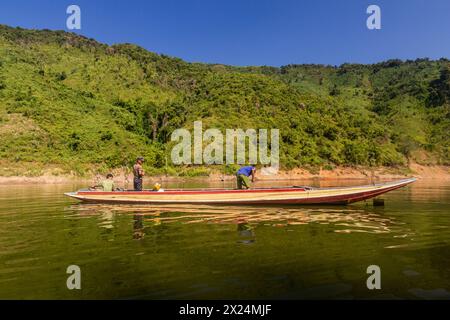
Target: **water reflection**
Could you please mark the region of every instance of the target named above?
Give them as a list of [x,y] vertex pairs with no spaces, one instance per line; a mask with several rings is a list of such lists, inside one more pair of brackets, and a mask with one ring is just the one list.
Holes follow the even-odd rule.
[[251,244],[255,242],[255,237],[254,228],[249,224],[245,222],[241,222],[237,224],[237,229],[238,235],[243,239],[238,240],[238,243],[247,244]]
[[143,215],[137,214],[136,213],[133,217],[134,222],[133,225],[133,239],[137,239],[137,240],[141,239],[145,236],[143,220]]
[[[419,181],[411,186],[385,195],[386,207],[366,206],[362,203],[348,206],[320,207],[251,207],[171,206],[133,206],[80,204],[62,194],[85,186],[0,186],[0,298],[17,299],[91,298],[96,299],[144,298],[155,299],[230,299],[371,298],[450,299],[450,218],[448,211],[450,200],[450,184],[434,183],[427,185]],[[66,267],[71,264],[76,264],[87,270],[82,293],[66,290]],[[366,267],[372,264],[381,265],[383,272],[383,294],[365,289]],[[272,185],[313,184],[306,182],[276,182]],[[340,185],[361,184],[367,183],[341,181]]]
[[[185,205],[144,206],[140,205],[127,205],[81,204],[71,205],[69,210],[77,212],[80,216],[89,215],[99,215],[101,220],[100,227],[112,227],[112,221],[115,214],[128,214],[133,216],[134,223],[133,232],[135,240],[144,237],[144,226],[175,223],[190,224],[236,224],[238,235],[254,236],[254,226],[261,225],[285,228],[316,223],[324,225],[330,225],[336,233],[390,233],[393,227],[400,225],[400,223],[389,217],[383,215],[383,209],[370,207],[312,207],[296,208],[235,206],[221,207],[202,205],[193,206]],[[401,237],[407,237],[406,233]]]
[[100,218],[101,222],[99,224],[100,227],[108,229],[112,229],[113,227],[114,217],[115,213],[111,210],[105,210],[101,212],[101,216]]

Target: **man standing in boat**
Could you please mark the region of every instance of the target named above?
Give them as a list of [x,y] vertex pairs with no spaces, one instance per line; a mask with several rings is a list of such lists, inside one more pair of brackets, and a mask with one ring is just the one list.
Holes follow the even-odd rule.
[[255,177],[256,169],[254,166],[244,166],[239,169],[236,174],[237,180],[237,188],[239,189],[243,189],[244,187],[248,190],[251,186],[251,183],[250,184],[249,178],[251,175],[251,182],[255,181]]
[[133,167],[134,183],[134,190],[137,191],[142,191],[143,187],[143,181],[144,171],[142,165],[144,161],[144,158],[142,157],[138,157]]

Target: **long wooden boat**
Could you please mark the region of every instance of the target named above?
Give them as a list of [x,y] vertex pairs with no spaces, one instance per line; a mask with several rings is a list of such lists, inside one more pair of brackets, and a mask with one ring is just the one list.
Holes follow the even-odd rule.
[[211,204],[256,205],[279,204],[347,204],[372,198],[407,185],[415,181],[415,178],[406,179],[385,183],[361,186],[323,188],[319,188],[299,186],[268,188],[256,188],[247,190],[227,189],[185,189],[181,190],[173,189],[167,189],[163,191],[117,191],[111,192],[79,190],[81,191],[65,193],[68,196],[85,202],[106,203],[171,204]]

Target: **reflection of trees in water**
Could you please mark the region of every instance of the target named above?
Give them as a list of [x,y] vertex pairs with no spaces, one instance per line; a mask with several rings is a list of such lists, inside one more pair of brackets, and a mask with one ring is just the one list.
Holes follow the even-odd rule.
[[418,202],[423,202],[428,203],[432,202],[443,203],[449,203],[449,190],[450,188],[448,184],[441,181],[425,180],[419,180],[408,188],[401,189],[402,193],[398,192],[397,195],[401,195],[408,200]]
[[92,213],[101,214],[106,211],[133,215],[134,223],[134,238],[139,239],[144,236],[144,226],[149,227],[173,223],[194,224],[202,223],[221,224],[236,224],[238,234],[253,232],[251,228],[255,225],[261,224],[276,227],[283,227],[316,223],[334,226],[334,232],[343,233],[361,232],[368,233],[384,233],[391,232],[392,227],[400,224],[391,218],[384,216],[382,208],[365,207],[262,207],[240,206],[222,206],[222,207],[202,205],[195,206],[191,205],[154,205],[150,206],[136,205],[106,205],[102,204],[92,205],[79,204],[72,206],[81,212],[86,211]]

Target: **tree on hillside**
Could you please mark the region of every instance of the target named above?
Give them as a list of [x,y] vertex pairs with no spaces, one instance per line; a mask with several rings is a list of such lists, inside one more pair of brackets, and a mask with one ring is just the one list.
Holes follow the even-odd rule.
[[450,102],[450,69],[449,65],[447,65],[441,69],[439,78],[430,82],[429,89],[429,96],[427,100],[427,105],[432,107],[439,106]]

